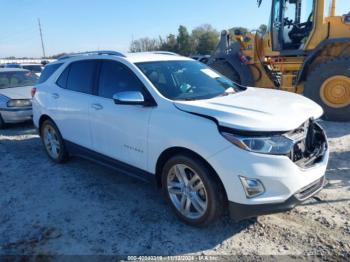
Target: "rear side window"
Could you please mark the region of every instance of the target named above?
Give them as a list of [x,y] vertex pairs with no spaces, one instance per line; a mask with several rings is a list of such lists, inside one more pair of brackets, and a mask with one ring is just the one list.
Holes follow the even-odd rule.
[[83,93],[92,94],[93,86],[94,74],[95,76],[96,61],[92,60],[84,60],[86,61],[81,61],[72,63],[69,67],[70,67],[67,80],[66,87],[68,89],[74,91]]
[[70,68],[70,66],[68,66],[61,74],[59,78],[58,79],[56,84],[62,88],[66,88],[68,76]]
[[129,91],[137,91],[144,92],[144,86],[135,74],[128,68],[124,65],[118,62],[114,61],[103,61],[102,64],[100,74],[98,96],[106,98],[112,98],[114,94],[118,92]]
[[38,84],[40,84],[44,82],[49,78],[50,78],[53,73],[57,71],[56,70],[64,63],[57,63],[55,64],[50,64],[46,65],[39,79]]

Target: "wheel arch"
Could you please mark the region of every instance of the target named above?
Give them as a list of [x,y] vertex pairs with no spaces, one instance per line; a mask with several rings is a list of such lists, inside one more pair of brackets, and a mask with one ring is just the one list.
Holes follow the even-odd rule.
[[[318,45],[315,49],[311,51],[304,61],[304,62],[298,74],[296,83],[299,83],[307,80],[307,77],[314,67],[314,66],[320,62],[318,58],[322,58],[322,53],[328,50],[332,49],[332,46],[338,44],[344,44],[344,51],[346,51],[350,52],[350,49],[348,45],[345,44],[349,43],[350,45],[350,38],[344,37],[346,38],[339,38],[329,39],[325,40]],[[326,58],[331,59],[335,57],[331,57],[323,56]]]
[[38,123],[38,132],[41,137],[41,128],[43,123],[47,120],[49,120],[53,122],[54,123],[55,123],[53,119],[47,115],[45,114],[44,114],[40,116]]
[[225,199],[226,202],[227,200],[227,195],[226,190],[222,182],[222,181],[214,169],[209,163],[208,161],[207,161],[197,153],[187,148],[181,147],[172,147],[163,151],[160,155],[157,160],[155,173],[157,186],[160,188],[162,187],[161,179],[161,175],[162,169],[164,165],[172,156],[180,154],[188,155],[196,158],[203,162],[212,172],[222,188],[224,193]]

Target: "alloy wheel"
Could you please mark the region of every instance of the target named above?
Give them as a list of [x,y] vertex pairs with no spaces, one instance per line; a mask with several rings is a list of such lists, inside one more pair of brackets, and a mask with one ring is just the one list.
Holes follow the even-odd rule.
[[167,190],[171,201],[176,208],[181,214],[190,219],[198,219],[202,217],[206,212],[208,207],[208,196],[203,182],[199,175],[191,168],[186,165],[182,164],[175,164],[169,171],[167,177]]
[[55,130],[54,128],[49,125],[46,125],[44,128],[43,136],[46,149],[48,153],[53,159],[57,159],[58,158],[60,153],[61,147],[58,135]]

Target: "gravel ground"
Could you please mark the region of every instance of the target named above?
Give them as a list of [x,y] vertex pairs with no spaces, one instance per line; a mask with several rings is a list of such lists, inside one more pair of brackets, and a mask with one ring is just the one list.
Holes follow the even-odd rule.
[[165,203],[154,186],[135,179],[116,174],[114,171],[75,157],[65,165],[57,165],[47,159],[38,136],[30,124],[12,126],[0,132],[0,255],[83,255],[249,255],[255,257],[262,255],[285,255],[292,259],[307,255],[315,255],[320,259],[340,257],[350,260],[350,123],[340,123],[322,122],[330,139],[331,157],[327,173],[329,184],[317,196],[290,212],[265,216],[235,224],[226,216],[210,227],[201,229],[190,227],[181,223]]

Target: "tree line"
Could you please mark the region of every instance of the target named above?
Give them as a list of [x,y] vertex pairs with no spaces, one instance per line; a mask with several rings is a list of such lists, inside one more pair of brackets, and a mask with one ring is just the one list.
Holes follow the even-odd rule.
[[[179,26],[177,35],[171,34],[167,35],[164,39],[163,37],[153,38],[146,37],[134,40],[131,41],[129,49],[130,52],[162,51],[166,51],[173,52],[186,56],[195,55],[207,55],[212,53],[215,49],[219,41],[220,37],[220,33],[212,26],[208,24],[204,24],[195,28],[189,33],[188,29],[183,25]],[[242,27],[234,27],[229,30],[232,34],[237,28],[241,31],[243,35],[250,31],[246,28]],[[267,25],[261,25],[258,30],[259,32],[264,34],[267,29]]]
[[[170,34],[165,37],[152,38],[146,37],[134,40],[130,44],[129,51],[132,52],[164,51],[174,52],[184,56],[197,55],[209,55],[215,50],[220,38],[220,33],[211,24],[204,24],[193,29],[190,34],[186,26],[180,25],[178,29],[177,35],[173,34]],[[235,30],[239,29],[243,35],[250,31],[249,29],[242,27],[234,27],[228,30],[233,36]],[[56,59],[64,55],[71,54],[71,52],[65,52],[46,57],[46,59]],[[267,31],[267,26],[263,24],[256,30],[263,34]],[[9,57],[8,58],[14,59],[17,57]]]

